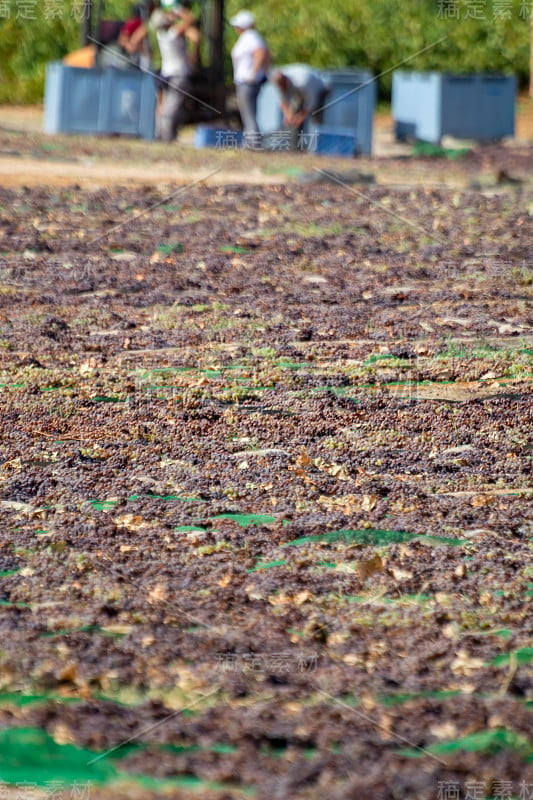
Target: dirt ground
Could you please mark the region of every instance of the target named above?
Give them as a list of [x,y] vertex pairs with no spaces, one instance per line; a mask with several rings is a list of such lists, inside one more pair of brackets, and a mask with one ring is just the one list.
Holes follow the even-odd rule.
[[190,798],[279,800],[528,800],[533,794],[532,490],[533,426],[533,143],[522,140],[471,149],[457,158],[413,156],[411,145],[366,159],[324,159],[303,155],[204,151],[114,138],[48,137],[13,119],[0,129],[0,646],[0,797],[56,800]]

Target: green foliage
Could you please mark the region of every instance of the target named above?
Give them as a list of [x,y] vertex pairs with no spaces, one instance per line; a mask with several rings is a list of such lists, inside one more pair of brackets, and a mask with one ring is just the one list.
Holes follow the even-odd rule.
[[[466,19],[466,4],[457,2],[455,13],[450,0],[447,16],[442,11],[443,3],[436,0],[331,0],[327,3],[311,0],[303,4],[293,0],[272,0],[267,4],[254,0],[244,3],[239,0],[229,0],[226,13],[228,19],[242,6],[250,7],[257,15],[259,29],[268,40],[276,64],[302,61],[322,68],[367,67],[378,76],[381,95],[386,96],[390,91],[393,70],[397,68],[461,72],[515,72],[522,86],[526,85],[529,71],[529,19],[525,19],[523,0],[513,0],[508,14],[503,18],[492,0],[487,2],[481,19]],[[58,17],[53,17],[45,0],[36,0],[35,9],[22,18],[23,5],[14,0],[4,0],[0,21],[0,102],[24,103],[42,100],[46,62],[58,59],[79,46],[80,10],[81,0],[65,0]],[[127,16],[131,3],[127,0],[106,0],[105,17],[122,19]],[[235,40],[235,32],[228,26],[226,30],[226,49],[230,50]],[[201,5],[206,6],[210,0],[202,0]],[[228,60],[228,84],[231,77]]]
[[526,647],[511,652],[502,654],[494,658],[490,663],[496,666],[507,666],[514,661],[518,665],[525,665],[533,662],[533,647]]
[[67,52],[75,47],[78,37],[76,20],[70,13],[69,4],[65,5],[60,18],[46,19],[43,4],[37,4],[33,13],[36,17],[25,19],[18,14],[19,8],[14,0],[9,0],[3,4],[4,15],[0,22],[0,102],[24,103],[36,101],[42,97],[46,62],[60,58]]
[[[517,73],[522,86],[526,83],[529,67],[529,19],[524,18],[523,2],[514,0],[506,18],[502,18],[491,0],[486,5],[482,20],[466,19],[466,6],[462,3],[456,3],[456,19],[450,7],[447,19],[442,11],[443,3],[436,0],[331,0],[327,3],[310,0],[304,4],[289,0],[273,0],[266,5],[258,0],[251,0],[248,4],[257,15],[259,29],[268,40],[275,62],[279,64],[300,61],[324,68],[353,66],[370,68],[380,79],[381,92],[389,93],[394,69],[464,72],[480,71]],[[228,12],[233,13],[240,4],[238,0],[230,0]]]
[[[39,0],[23,4],[13,0],[3,0],[0,21],[0,103],[33,103],[43,98],[46,63],[58,59],[79,47],[82,0],[66,0],[58,5]],[[122,19],[127,16],[132,3],[127,0],[109,0],[106,4],[106,17]]]

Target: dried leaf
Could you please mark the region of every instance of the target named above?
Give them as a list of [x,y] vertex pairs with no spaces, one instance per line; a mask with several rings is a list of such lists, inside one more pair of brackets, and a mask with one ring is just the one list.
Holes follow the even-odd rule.
[[126,528],[129,530],[136,531],[147,525],[142,516],[129,513],[114,518],[113,521],[117,526]]
[[494,503],[496,499],[494,495],[490,494],[481,494],[473,496],[470,502],[473,508],[478,508],[490,505]]
[[378,499],[378,495],[364,495],[361,506],[362,506],[362,510],[368,512],[372,511],[375,507],[377,503]]
[[133,626],[128,624],[120,624],[115,624],[101,626],[101,630],[111,634],[120,635],[127,635],[133,630]]
[[291,599],[283,592],[279,593],[268,596],[268,601],[270,605],[275,606],[283,605],[288,603]]
[[359,562],[357,568],[360,579],[363,580],[379,572],[383,571],[384,567],[384,563],[379,555],[377,554],[368,560]]
[[431,734],[441,739],[452,739],[457,737],[458,733],[457,728],[454,723],[450,721],[439,723],[435,723],[431,725],[429,729]]
[[164,602],[168,599],[169,594],[167,589],[162,583],[158,583],[149,591],[147,598],[149,603],[154,604]]
[[257,588],[254,584],[252,584],[245,587],[245,592],[249,598],[249,599],[254,600],[263,600],[263,595]]
[[401,582],[411,579],[413,576],[413,572],[396,567],[391,567],[389,571],[391,572],[396,581]]
[[77,741],[76,737],[72,730],[64,723],[57,723],[52,728],[50,732],[52,737],[56,744],[61,745],[76,745]]
[[71,662],[59,671],[56,675],[58,681],[63,682],[74,683],[77,678],[77,665],[75,662]]
[[333,464],[325,468],[327,472],[334,477],[340,480],[349,480],[350,478],[348,471],[345,465]]
[[458,651],[456,658],[451,662],[451,669],[455,674],[467,676],[478,670],[484,666],[484,660],[476,657],[470,656],[466,650],[462,649]]
[[348,664],[346,665],[353,666],[360,665],[364,663],[362,657],[354,653],[347,653],[342,658],[343,663]]
[[350,515],[361,509],[361,501],[355,494],[341,495],[332,496],[322,495],[319,497],[317,502],[328,510],[342,510],[345,514]]
[[313,599],[313,595],[307,590],[302,590],[304,591],[299,592],[294,596],[293,601],[295,605],[300,606],[304,603],[308,601]]
[[442,634],[447,638],[451,640],[458,640],[461,635],[461,631],[457,623],[452,622],[448,623],[442,627]]
[[25,514],[31,514],[36,509],[28,503],[18,501],[2,500],[0,503],[0,508],[18,511]]

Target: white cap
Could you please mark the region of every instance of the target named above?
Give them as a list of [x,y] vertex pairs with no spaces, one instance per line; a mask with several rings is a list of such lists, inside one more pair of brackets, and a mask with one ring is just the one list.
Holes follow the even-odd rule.
[[245,30],[254,27],[256,20],[254,15],[252,12],[245,10],[240,10],[234,17],[230,19],[230,24],[232,27],[239,28]]

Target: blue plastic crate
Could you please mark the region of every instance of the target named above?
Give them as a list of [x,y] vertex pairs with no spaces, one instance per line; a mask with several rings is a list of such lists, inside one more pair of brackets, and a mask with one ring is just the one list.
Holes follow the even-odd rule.
[[155,131],[156,90],[153,76],[139,70],[89,69],[70,67],[60,62],[52,62],[47,65],[44,104],[44,131],[50,133],[123,134],[153,139]]
[[228,129],[216,128],[205,125],[201,125],[196,128],[193,141],[195,148],[200,149],[210,147],[222,149],[237,149],[243,146],[243,133],[240,131],[236,131]]
[[357,150],[357,137],[353,130],[349,128],[333,127],[319,125],[314,127],[313,133],[311,139],[313,152],[319,155],[324,155],[350,157],[356,156]]
[[[257,105],[257,119],[260,131],[265,134],[281,131],[283,127],[283,117],[280,104],[280,97],[279,92],[275,85],[270,82],[266,82],[261,88],[258,98]],[[283,66],[279,69],[283,70]]]
[[356,153],[370,155],[372,151],[373,121],[376,99],[376,82],[371,72],[363,69],[330,70],[319,73],[330,90],[325,102],[320,123],[327,128],[338,128],[339,135],[346,135],[345,130],[352,130],[356,139]]
[[507,136],[513,136],[515,131],[516,78],[512,75],[484,74],[459,75],[431,72],[425,73],[396,71],[393,75],[392,96],[392,109],[397,139],[413,138],[437,144],[445,134],[461,139],[472,139],[480,141],[498,140]]

